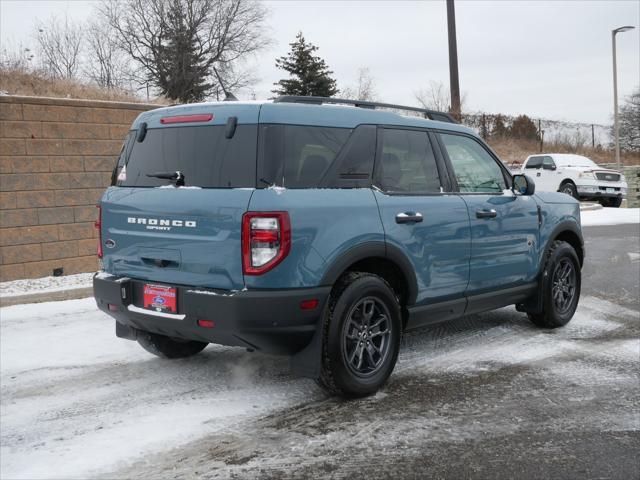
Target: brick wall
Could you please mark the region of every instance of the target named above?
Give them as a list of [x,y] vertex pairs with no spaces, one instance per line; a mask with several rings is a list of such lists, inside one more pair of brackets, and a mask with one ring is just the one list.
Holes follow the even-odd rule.
[[96,253],[97,233],[93,224],[96,214],[96,202],[110,181],[111,171],[125,135],[133,119],[142,111],[158,107],[153,105],[29,97],[0,96],[0,281],[52,275],[53,269],[62,267],[65,274],[94,271],[97,267]]

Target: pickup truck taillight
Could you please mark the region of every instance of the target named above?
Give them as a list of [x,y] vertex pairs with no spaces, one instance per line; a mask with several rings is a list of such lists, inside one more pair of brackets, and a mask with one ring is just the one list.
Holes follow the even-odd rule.
[[289,216],[287,212],[247,212],[243,215],[242,224],[242,252],[243,272],[247,275],[260,275],[270,270],[280,263],[289,253],[291,244],[291,232]]
[[98,231],[98,236],[97,255],[99,259],[103,258],[103,251],[102,242],[101,227],[102,213],[100,204],[95,206],[98,208],[98,218],[95,222],[94,225],[95,227]]

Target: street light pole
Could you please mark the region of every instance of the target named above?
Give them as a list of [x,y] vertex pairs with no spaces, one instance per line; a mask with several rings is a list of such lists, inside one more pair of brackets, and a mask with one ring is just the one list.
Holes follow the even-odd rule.
[[615,159],[618,170],[622,169],[621,168],[620,155],[619,134],[618,111],[617,75],[616,45],[616,34],[622,32],[634,29],[634,26],[625,26],[612,30],[612,46],[613,68],[613,79],[614,101],[614,124],[615,146]]
[[461,113],[460,94],[458,68],[457,47],[454,0],[446,0],[447,10],[448,37],[449,57],[450,83],[451,111],[452,115],[459,121],[461,120]]

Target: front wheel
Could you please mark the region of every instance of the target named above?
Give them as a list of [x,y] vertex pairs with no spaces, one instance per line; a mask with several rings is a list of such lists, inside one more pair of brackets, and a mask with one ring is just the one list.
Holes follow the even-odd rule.
[[324,320],[323,353],[321,372],[318,384],[331,393],[349,397],[361,397],[375,393],[386,381],[394,368],[399,350],[401,331],[401,316],[399,303],[391,287],[380,277],[367,273],[354,272],[344,276],[334,288]]
[[572,183],[568,182],[560,186],[559,192],[564,193],[571,196],[576,199],[580,199],[579,198],[576,186]]
[[136,339],[141,346],[147,351],[159,357],[173,359],[190,357],[202,351],[209,343],[203,342],[177,339],[154,333],[143,331],[138,331]]
[[529,314],[530,321],[539,326],[546,328],[556,328],[566,325],[572,318],[577,308],[581,289],[581,273],[579,260],[573,247],[565,241],[555,241],[548,252],[541,283],[543,303],[543,312],[539,314]]

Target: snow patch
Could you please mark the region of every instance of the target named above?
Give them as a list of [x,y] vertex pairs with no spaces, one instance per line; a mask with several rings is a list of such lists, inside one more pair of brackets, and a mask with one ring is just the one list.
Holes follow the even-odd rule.
[[204,290],[188,290],[187,293],[192,293],[197,294],[214,296],[231,297],[235,295],[238,291],[239,290],[230,290],[230,293],[219,293],[214,291]]
[[273,185],[270,186],[266,189],[275,191],[277,195],[280,195],[286,191],[286,188],[284,187]]
[[92,278],[95,273],[91,272],[58,277],[52,276],[34,279],[23,279],[0,283],[0,297],[9,297],[28,294],[32,294],[62,291],[79,288],[92,287]]
[[625,224],[640,224],[640,208],[603,208],[599,210],[585,211],[581,211],[581,223],[583,227],[588,226],[610,225]]

